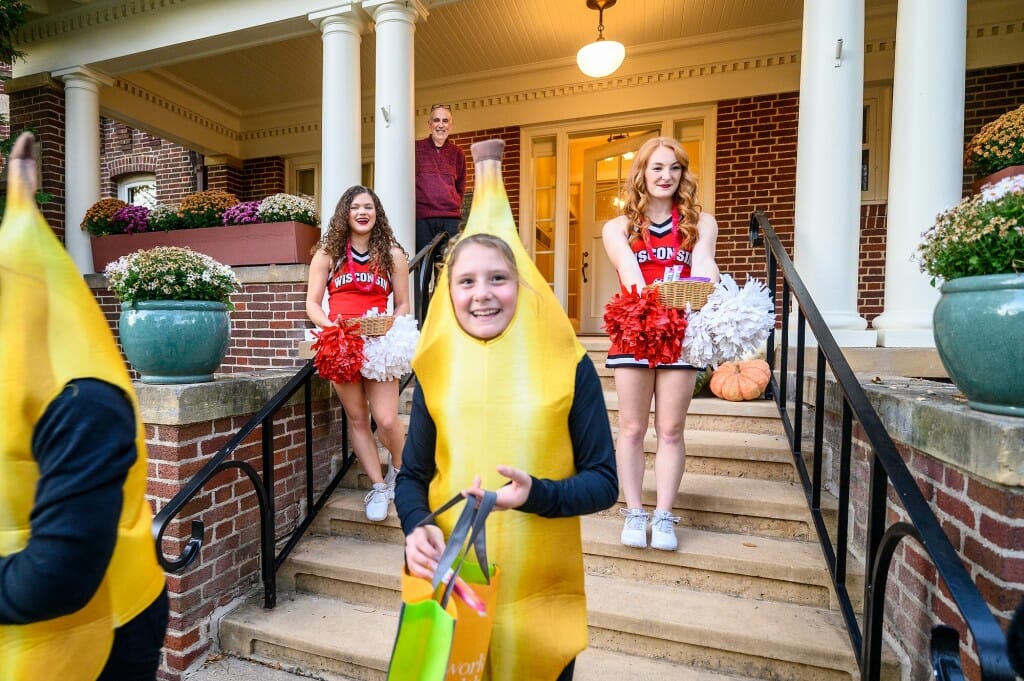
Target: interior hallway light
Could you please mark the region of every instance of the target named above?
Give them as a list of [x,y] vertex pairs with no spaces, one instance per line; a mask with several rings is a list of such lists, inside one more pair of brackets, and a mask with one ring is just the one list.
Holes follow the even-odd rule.
[[599,10],[598,36],[595,41],[584,46],[577,52],[577,63],[580,69],[585,75],[596,78],[607,76],[615,72],[623,62],[625,54],[625,47],[619,42],[605,39],[603,35],[603,11],[615,5],[617,0],[586,0],[587,8]]

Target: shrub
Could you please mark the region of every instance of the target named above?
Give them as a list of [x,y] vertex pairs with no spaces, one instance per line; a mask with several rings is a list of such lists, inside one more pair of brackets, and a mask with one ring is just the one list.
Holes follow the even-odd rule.
[[149,209],[144,206],[132,205],[127,205],[118,209],[112,216],[112,221],[116,229],[116,233],[121,233],[128,234],[148,231],[149,227],[148,222]]
[[239,203],[238,199],[231,193],[221,190],[207,190],[187,196],[181,203],[178,214],[183,228],[196,228],[220,226],[223,224],[223,214],[229,208]]
[[170,231],[182,228],[181,219],[178,214],[179,208],[177,205],[159,204],[151,209],[148,216],[149,231]]
[[255,224],[263,221],[259,214],[260,201],[245,201],[237,204],[225,210],[223,217],[223,225],[232,225]]
[[1013,176],[988,187],[979,194],[963,200],[956,206],[938,215],[935,224],[924,233],[915,257],[923,271],[931,275],[934,286],[937,279],[948,280],[969,276],[1024,272],[1024,176]]
[[104,272],[111,290],[121,302],[132,302],[158,300],[187,300],[220,302],[230,304],[230,295],[241,288],[240,283],[231,268],[208,256],[183,247],[156,247],[151,249],[135,251],[108,264]]
[[319,215],[312,198],[304,195],[295,195],[283,193],[279,193],[264,198],[259,205],[259,212],[262,222],[272,222],[295,221],[315,226],[319,226]]
[[966,148],[964,161],[965,165],[973,168],[976,174],[983,176],[991,174],[1013,165],[1024,165],[1024,105],[1016,109],[1009,111],[987,124],[971,139]]
[[94,203],[87,211],[80,226],[92,236],[100,236],[121,233],[113,219],[116,212],[120,209],[127,206],[127,203],[115,198],[105,198]]

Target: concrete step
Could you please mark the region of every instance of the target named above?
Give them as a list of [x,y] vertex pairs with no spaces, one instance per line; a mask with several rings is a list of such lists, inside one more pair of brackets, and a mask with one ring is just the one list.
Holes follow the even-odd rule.
[[[618,542],[623,520],[616,514],[604,513],[583,517],[581,521],[587,571],[600,575],[615,575],[671,586],[681,586],[764,600],[775,600],[826,607],[837,607],[818,543],[750,534],[717,532],[694,528],[681,523],[678,529],[680,548],[675,552],[631,549]],[[312,530],[322,536],[308,536],[283,568],[284,589],[292,589],[294,565],[302,566],[311,576],[324,575],[316,567],[321,561],[333,565],[346,563],[343,555],[336,555],[352,542],[375,544],[366,549],[367,560],[391,561],[389,550],[396,551],[400,561],[403,535],[393,511],[385,521],[378,523],[366,521],[361,493],[339,488]],[[861,575],[852,567],[858,564],[851,560],[850,586],[858,605],[863,583]],[[328,590],[333,595],[355,598],[354,594],[347,595]],[[334,543],[327,534],[345,540]]]
[[[588,573],[586,580],[592,646],[623,656],[638,656],[650,664],[682,665],[753,678],[789,679],[795,681],[851,679],[856,666],[838,613],[823,608],[729,596]],[[394,545],[372,554],[366,546],[348,546],[346,565],[335,567],[337,596],[299,591],[281,595],[277,609],[265,612],[256,601],[241,607],[220,621],[220,646],[233,654],[286,661],[314,671],[322,670],[359,679],[383,678],[397,623],[400,584],[401,546]],[[597,664],[594,679],[622,678]],[[305,578],[300,575],[295,582],[301,587]],[[371,591],[358,587],[375,583]]]
[[[811,519],[801,486],[797,483],[699,474],[684,474],[673,507],[680,519],[680,526],[708,530],[801,540],[814,537]],[[656,506],[656,494],[653,475],[645,475],[641,496],[642,504],[648,507]],[[624,499],[620,492],[617,507],[624,507]],[[606,515],[616,513],[617,509],[601,512]],[[825,511],[830,516],[835,514],[833,508]],[[824,500],[823,507],[828,503],[835,504],[831,500]]]
[[[784,431],[774,402],[767,400],[756,400],[741,402],[731,402],[713,397],[695,397],[691,402],[686,419],[686,431],[697,430],[710,430],[762,434],[783,435]],[[605,391],[604,396],[610,422],[613,427],[618,425],[618,395],[613,391]],[[654,406],[652,401],[649,420],[649,425],[654,426]]]
[[[686,472],[733,477],[741,477],[793,482],[797,477],[788,443],[784,436],[775,434],[716,431],[709,430],[687,429],[684,436],[687,451]],[[647,469],[653,469],[657,447],[656,431],[651,426],[645,435],[644,448]],[[617,438],[617,426],[612,432]]]
[[[370,607],[327,597],[299,593],[280,600],[276,609],[267,612],[254,602],[239,607],[221,620],[220,633],[221,646],[233,654],[261,661],[283,662],[305,676],[312,674],[333,679],[340,677],[362,681],[384,681],[398,620],[397,599],[393,608]],[[730,674],[720,674],[651,657],[639,657],[616,651],[590,647],[578,656],[574,678],[578,681],[616,681],[627,678],[651,681],[751,681],[753,677]]]

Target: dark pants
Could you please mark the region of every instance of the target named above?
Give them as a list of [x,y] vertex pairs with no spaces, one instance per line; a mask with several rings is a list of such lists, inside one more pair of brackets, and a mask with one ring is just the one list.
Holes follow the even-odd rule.
[[448,218],[434,217],[436,218],[417,219],[415,224],[416,226],[416,251],[417,253],[427,246],[434,237],[442,232],[446,232],[453,237],[459,234],[460,218]]
[[556,680],[557,681],[572,681],[574,673],[575,658],[564,669]]
[[147,609],[115,631],[113,646],[105,666],[97,681],[154,681],[159,666],[160,656],[168,623],[169,603],[165,588]]

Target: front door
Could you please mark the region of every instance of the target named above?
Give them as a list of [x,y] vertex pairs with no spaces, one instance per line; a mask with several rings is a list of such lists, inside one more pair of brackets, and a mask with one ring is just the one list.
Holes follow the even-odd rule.
[[635,152],[647,140],[657,136],[657,131],[614,141],[585,150],[581,199],[580,328],[580,333],[599,333],[603,331],[603,314],[606,303],[619,290],[618,277],[605,252],[601,236],[604,222],[621,214],[623,186]]

